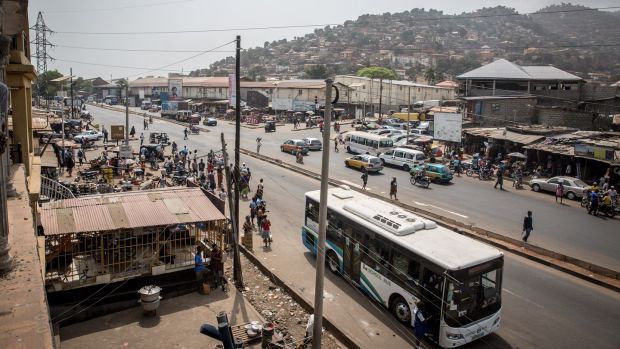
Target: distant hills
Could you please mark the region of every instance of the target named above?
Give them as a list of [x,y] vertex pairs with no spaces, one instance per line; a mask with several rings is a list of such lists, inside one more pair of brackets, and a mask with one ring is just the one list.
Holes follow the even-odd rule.
[[[366,14],[337,26],[329,26],[290,40],[283,39],[265,43],[260,47],[244,50],[242,57],[243,74],[250,79],[262,80],[266,78],[321,78],[335,74],[353,74],[362,67],[373,65],[389,67],[395,70],[399,78],[433,82],[448,79],[497,58],[504,58],[523,65],[543,65],[550,64],[583,77],[608,81],[620,81],[620,12],[605,12],[569,4],[548,6],[530,15],[520,14],[513,9],[501,6],[481,9],[473,12],[449,15],[437,10],[414,9],[398,13]],[[190,75],[222,76],[234,71],[234,57],[229,57],[212,64],[209,68],[193,71]]]

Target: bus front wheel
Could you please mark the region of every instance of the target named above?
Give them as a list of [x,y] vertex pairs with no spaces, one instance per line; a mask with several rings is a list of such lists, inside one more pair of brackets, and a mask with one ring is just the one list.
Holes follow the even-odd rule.
[[326,262],[329,269],[332,273],[337,274],[339,270],[338,259],[334,251],[330,250],[329,250],[326,255]]
[[404,298],[398,295],[392,302],[391,310],[394,315],[401,323],[406,324],[411,324],[411,312],[408,304]]

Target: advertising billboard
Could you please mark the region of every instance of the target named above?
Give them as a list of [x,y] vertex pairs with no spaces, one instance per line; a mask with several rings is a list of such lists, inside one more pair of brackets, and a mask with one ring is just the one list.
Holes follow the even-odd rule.
[[169,96],[171,100],[180,99],[181,99],[183,92],[183,80],[181,79],[168,79],[168,82]]
[[444,113],[438,112],[434,114],[434,133],[433,137],[437,140],[440,140],[453,142],[460,143],[462,139],[462,118],[461,114],[453,113]]
[[124,125],[112,125],[110,126],[111,134],[111,140],[124,140],[125,136],[125,132]]

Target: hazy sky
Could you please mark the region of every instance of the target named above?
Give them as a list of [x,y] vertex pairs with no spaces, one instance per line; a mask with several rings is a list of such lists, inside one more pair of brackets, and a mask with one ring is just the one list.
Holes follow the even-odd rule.
[[[238,30],[181,34],[101,35],[71,34],[62,32],[120,32],[201,30],[340,23],[366,13],[400,12],[416,8],[434,8],[448,14],[467,12],[483,7],[502,5],[515,8],[522,13],[532,12],[550,4],[556,4],[567,0],[521,0],[517,1],[451,0],[420,1],[404,0],[316,0],[312,1],[276,0],[244,0],[230,1],[185,0],[29,0],[30,26],[35,24],[38,11],[42,11],[47,26],[55,32],[48,40],[57,47],[48,48],[48,54],[57,60],[48,63],[48,69],[57,69],[66,76],[72,66],[74,75],[87,78],[100,76],[105,79],[124,77],[132,79],[142,75],[166,75],[169,70],[189,72],[198,68],[208,67],[211,63],[234,53],[234,43],[217,50],[230,52],[209,52],[189,60],[155,71],[146,70],[162,67],[198,54],[197,52],[175,52],[179,50],[209,50],[234,40],[236,35],[241,35],[242,47],[248,48],[284,38],[290,39],[314,31],[314,27],[259,30]],[[72,48],[66,46],[93,48],[169,50],[174,52],[152,52],[108,51]],[[619,6],[618,0],[574,1],[593,7]],[[83,63],[92,63],[119,67],[98,66]],[[32,31],[31,40],[35,37]]]

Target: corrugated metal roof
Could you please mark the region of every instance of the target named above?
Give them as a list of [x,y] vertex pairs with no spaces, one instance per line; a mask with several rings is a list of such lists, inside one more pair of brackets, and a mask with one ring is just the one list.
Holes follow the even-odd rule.
[[551,80],[574,81],[579,81],[584,79],[551,66],[521,66],[503,59],[498,59],[491,63],[457,76],[457,79],[496,79],[519,80]]
[[470,129],[463,129],[464,133],[469,134],[474,136],[478,136],[500,140],[506,140],[521,144],[527,145],[536,142],[546,137],[543,135],[539,135],[523,134],[506,130],[506,128],[472,128]]
[[57,201],[42,204],[40,211],[41,223],[44,229],[45,235],[52,235],[83,232],[98,232],[122,229],[168,225],[173,224],[222,220],[226,217],[212,204],[199,188],[170,188],[145,191],[141,191],[122,193],[104,194]]

